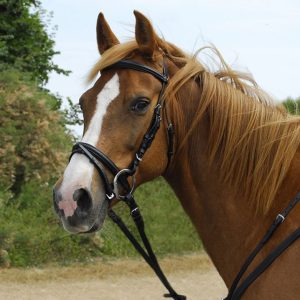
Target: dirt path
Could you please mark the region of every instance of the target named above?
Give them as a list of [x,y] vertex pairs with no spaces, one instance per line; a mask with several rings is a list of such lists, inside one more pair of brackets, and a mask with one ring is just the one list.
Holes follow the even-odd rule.
[[[13,269],[0,271],[0,299],[11,300],[99,300],[114,300],[118,299],[127,300],[144,299],[142,300],[165,299],[161,296],[165,291],[161,284],[140,260],[122,260],[124,261],[104,262],[97,262],[91,265],[71,267],[21,270]],[[162,266],[168,275],[169,279],[178,292],[181,292],[187,295],[188,300],[217,300],[226,295],[226,289],[222,281],[217,273],[214,269],[206,255],[197,255],[167,258],[162,260]]]

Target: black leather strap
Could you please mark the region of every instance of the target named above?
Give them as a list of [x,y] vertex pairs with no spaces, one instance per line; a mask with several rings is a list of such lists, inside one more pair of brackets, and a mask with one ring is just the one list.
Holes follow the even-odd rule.
[[[72,156],[76,153],[84,154],[96,168],[102,180],[105,189],[106,195],[113,195],[113,191],[102,165],[100,164],[98,160],[90,150],[92,146],[88,144],[80,143],[78,143],[74,145],[70,158],[71,160]],[[89,150],[86,148],[90,148]]]
[[[112,185],[109,181],[107,177],[106,173],[102,166],[99,162],[100,162],[115,176],[120,170],[114,163],[114,162],[107,157],[103,152],[91,145],[87,143],[81,142],[77,142],[73,147],[72,152],[70,158],[76,153],[83,154],[88,157],[92,164],[94,164],[97,170],[103,181],[104,187],[108,196],[114,194],[112,189]],[[119,176],[118,181],[122,186],[125,190],[130,191],[130,184],[129,184],[126,176]]]
[[[149,73],[162,81],[162,87],[158,99],[157,104],[154,110],[153,116],[150,124],[145,134],[134,159],[130,167],[134,172],[138,166],[148,148],[150,147],[154,139],[159,128],[160,128],[162,109],[164,103],[164,99],[163,97],[167,82],[168,82],[168,72],[167,67],[164,62],[163,67],[163,75],[150,68],[146,66],[142,65],[138,66],[140,71],[144,69],[144,73],[145,72]],[[167,167],[168,167],[171,157],[167,152],[168,162]],[[125,61],[127,66],[132,62],[130,61]],[[136,64],[133,62],[133,67],[135,70]],[[156,75],[159,74],[160,76]]]
[[229,299],[234,300],[239,300],[242,295],[244,294],[247,289],[265,270],[290,246],[300,237],[300,228],[296,230],[278,246],[263,260],[263,262],[258,265],[253,272],[251,272],[249,276],[247,276],[240,286],[235,290],[231,298]]
[[142,241],[144,246],[144,249],[129,230],[120,217],[111,209],[108,214],[111,219],[115,222],[124,234],[130,241],[134,247],[141,255],[148,264],[153,270],[166,288],[170,294],[166,294],[163,296],[172,298],[175,300],[184,300],[187,298],[183,295],[179,295],[172,287],[161,269],[150,243],[145,232],[144,227],[144,223],[143,218],[137,205],[132,195],[128,195],[128,197],[123,201],[129,206],[131,216],[137,228]]
[[[140,72],[147,73],[148,73],[155,77],[163,83],[167,83],[169,78],[164,69],[162,74],[153,69],[145,65],[140,64],[130,60],[121,60],[111,65],[104,69],[132,69]],[[164,68],[166,67],[164,66],[163,66]]]
[[166,169],[167,171],[169,166],[171,159],[174,154],[174,127],[172,123],[169,123],[167,129],[168,147],[168,153],[167,151],[168,159],[168,163]]
[[[264,236],[246,260],[240,270],[233,282],[229,291],[228,296],[223,300],[227,300],[240,299],[238,298],[233,298],[233,294],[234,296],[236,294],[236,290],[240,288],[240,287],[236,288],[241,279],[251,263],[264,246],[270,239],[279,226],[283,223],[285,219],[298,202],[299,202],[300,198],[300,191],[293,199],[285,209],[279,214],[278,214],[268,230]],[[242,283],[245,290],[253,281],[248,280],[246,280],[248,281]],[[252,272],[251,274],[248,276],[251,276]]]
[[146,133],[143,138],[138,150],[137,151],[134,160],[133,160],[131,165],[129,168],[135,171],[139,164],[142,160],[146,152],[151,145],[155,137],[157,132],[160,127],[161,117],[161,105],[159,102],[155,107],[151,123]]

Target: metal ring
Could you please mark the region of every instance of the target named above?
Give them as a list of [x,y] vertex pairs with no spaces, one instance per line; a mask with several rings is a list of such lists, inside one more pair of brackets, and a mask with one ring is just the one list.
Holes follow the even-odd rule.
[[[122,169],[116,174],[113,181],[114,191],[115,197],[118,199],[124,199],[125,197],[125,195],[120,195],[118,189],[118,179],[123,173],[127,173],[129,174],[133,171],[129,169]],[[132,187],[129,193],[129,194],[133,194],[132,193],[135,187],[136,179],[134,175],[132,177]]]

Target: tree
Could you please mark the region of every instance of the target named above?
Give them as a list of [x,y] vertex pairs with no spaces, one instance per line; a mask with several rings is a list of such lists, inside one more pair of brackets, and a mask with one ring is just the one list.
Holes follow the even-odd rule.
[[58,225],[59,221],[54,215],[51,197],[53,184],[62,171],[67,162],[74,139],[66,125],[80,123],[78,107],[69,101],[69,109],[61,110],[62,101],[60,97],[52,95],[42,86],[47,82],[50,71],[66,74],[69,73],[55,65],[52,60],[54,55],[59,53],[54,50],[54,42],[48,31],[49,22],[43,22],[44,14],[39,1],[29,0],[0,0],[0,172],[1,176],[0,185],[0,267],[9,265],[9,261],[16,266],[33,265],[39,263],[55,260],[65,261],[65,257],[70,257],[70,248],[73,256],[79,259],[83,251],[83,256],[92,252],[90,238],[67,236]]
[[70,71],[63,70],[57,65],[53,63],[52,58],[60,52],[54,51],[54,41],[47,32],[47,25],[43,20],[45,12],[41,7],[40,1],[34,0],[0,0],[0,71],[7,69],[8,66],[13,67],[23,72],[30,73],[32,78],[42,85],[48,81],[50,72],[53,71],[57,73],[61,73],[67,75]]
[[300,97],[296,99],[289,97],[283,103],[283,104],[289,113],[294,114],[300,114]]
[[65,126],[66,121],[63,112],[57,111],[58,99],[50,95],[33,84],[20,73],[14,71],[0,72],[0,166],[1,180],[0,187],[4,190],[8,190],[15,196],[19,195],[24,184],[30,180],[34,179],[39,181],[45,183],[60,173],[67,160],[67,156],[73,141],[71,136]]

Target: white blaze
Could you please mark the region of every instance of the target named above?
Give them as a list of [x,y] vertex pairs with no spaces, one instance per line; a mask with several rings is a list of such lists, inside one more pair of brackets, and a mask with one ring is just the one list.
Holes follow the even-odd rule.
[[[69,213],[72,201],[74,202],[73,198],[73,194],[75,190],[86,187],[86,188],[90,189],[94,167],[84,155],[78,154],[74,154],[65,170],[60,191],[62,195],[62,201],[60,201],[60,209],[63,209],[69,216],[74,214],[76,207],[72,206],[72,212]],[[88,128],[82,139],[83,142],[96,146],[97,143],[101,134],[102,123],[107,111],[107,109],[110,104],[119,94],[119,78],[116,73],[105,85],[97,97],[96,109]]]
[[106,113],[108,105],[119,95],[119,78],[116,73],[105,85],[97,97],[97,103],[96,110],[93,116],[89,125],[88,129],[82,139],[82,142],[85,142],[95,146],[98,141],[99,137],[100,137],[103,119]]

